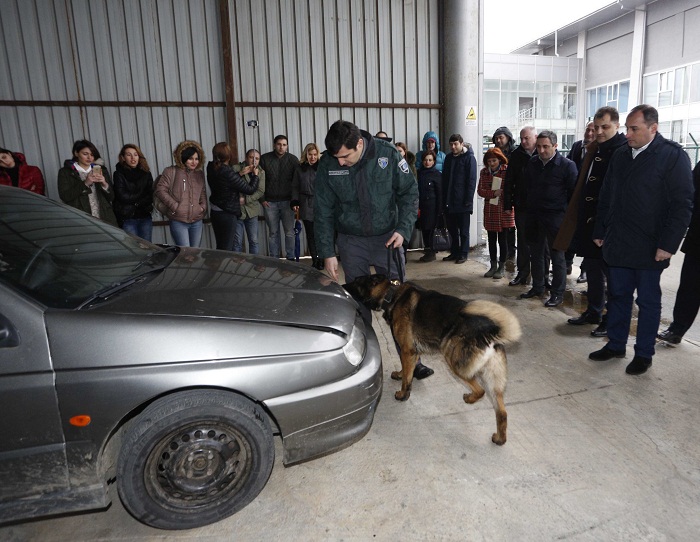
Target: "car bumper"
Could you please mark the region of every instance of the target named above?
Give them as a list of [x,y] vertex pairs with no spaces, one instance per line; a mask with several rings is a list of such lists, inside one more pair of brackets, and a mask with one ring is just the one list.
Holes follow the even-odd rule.
[[265,403],[272,413],[282,431],[283,449],[283,464],[288,465],[304,461],[339,450],[350,445],[363,437],[370,429],[382,389],[382,381],[383,377],[380,348],[374,332],[371,327],[366,330],[367,348],[365,357],[358,371],[345,379],[322,386],[270,400]]

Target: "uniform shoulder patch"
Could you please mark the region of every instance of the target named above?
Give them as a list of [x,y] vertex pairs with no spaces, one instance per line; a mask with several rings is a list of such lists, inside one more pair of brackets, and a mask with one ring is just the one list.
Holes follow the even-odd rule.
[[408,174],[410,170],[409,171],[409,166],[406,160],[404,159],[403,159],[398,163],[399,167],[404,173]]
[[385,169],[388,165],[389,161],[387,157],[379,157],[378,160],[378,164],[381,169]]

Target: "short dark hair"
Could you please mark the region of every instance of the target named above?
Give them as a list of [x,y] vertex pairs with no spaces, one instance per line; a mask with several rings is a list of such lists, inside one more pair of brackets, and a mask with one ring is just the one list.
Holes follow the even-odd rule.
[[598,120],[602,119],[605,115],[609,115],[612,122],[619,122],[619,113],[617,109],[611,106],[605,106],[598,109],[594,115],[594,119],[598,119]]
[[280,140],[284,140],[288,142],[288,139],[286,135],[280,134],[276,136],[275,137],[273,143],[274,144],[275,144]]
[[[181,161],[183,165],[195,154],[198,154],[198,151],[196,147],[194,146],[189,146],[181,151],[180,158]],[[202,158],[198,155],[198,159],[199,158],[201,159]]]
[[463,136],[462,138],[461,134],[455,133],[457,134],[452,134],[449,139],[450,144],[451,143],[454,142],[458,142],[463,143]]
[[101,158],[100,154],[94,144],[87,140],[83,139],[84,140],[79,140],[75,141],[73,146],[72,151],[73,156],[77,155],[79,151],[85,148],[89,148],[92,154],[94,159],[96,160]]
[[339,152],[340,148],[344,146],[349,150],[353,150],[357,148],[358,141],[362,136],[359,128],[354,124],[348,121],[338,120],[331,125],[325,139],[326,148],[330,154],[334,156]]
[[655,123],[658,124],[658,111],[653,106],[646,104],[641,104],[636,106],[628,112],[628,117],[638,112],[642,112],[644,119],[645,123],[648,127]]
[[544,138],[545,138],[549,139],[552,145],[558,144],[557,143],[557,137],[556,133],[550,130],[543,130],[537,135],[537,139]]

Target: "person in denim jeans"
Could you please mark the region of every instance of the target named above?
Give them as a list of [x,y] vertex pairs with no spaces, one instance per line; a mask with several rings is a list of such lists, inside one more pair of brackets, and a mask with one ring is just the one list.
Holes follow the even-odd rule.
[[[241,195],[241,217],[237,222],[233,248],[233,252],[243,252],[243,243],[244,235],[247,235],[248,241],[248,253],[256,255],[259,253],[258,230],[259,217],[261,213],[261,206],[259,200],[264,197],[265,189],[265,172],[260,167],[258,170],[258,177],[259,181],[257,190],[253,194],[245,196]],[[238,164],[233,167],[234,171],[239,172],[247,166],[252,165],[258,167],[260,160],[260,152],[256,149],[248,149],[245,161]],[[250,175],[241,175],[246,181],[250,183]]]
[[153,179],[148,163],[139,147],[134,144],[125,144],[120,151],[113,176],[114,196],[113,208],[118,222],[124,231],[148,241],[152,241]]
[[295,260],[294,249],[295,239],[294,226],[295,216],[291,207],[293,174],[299,162],[296,156],[288,152],[288,138],[284,135],[277,135],[274,140],[274,151],[266,153],[261,157],[260,164],[266,175],[265,195],[262,204],[268,229],[269,249],[269,255],[273,257],[280,257],[280,220],[285,234],[285,245],[286,259]]

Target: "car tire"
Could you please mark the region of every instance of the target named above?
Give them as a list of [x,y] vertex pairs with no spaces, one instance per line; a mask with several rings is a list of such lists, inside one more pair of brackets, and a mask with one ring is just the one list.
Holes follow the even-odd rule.
[[127,431],[120,450],[117,474],[118,493],[126,509],[138,520],[153,527],[164,529],[189,529],[209,524],[230,516],[250,503],[265,486],[273,467],[275,452],[272,432],[267,415],[261,407],[242,397],[221,391],[195,390],[181,393],[156,401],[141,413]]

